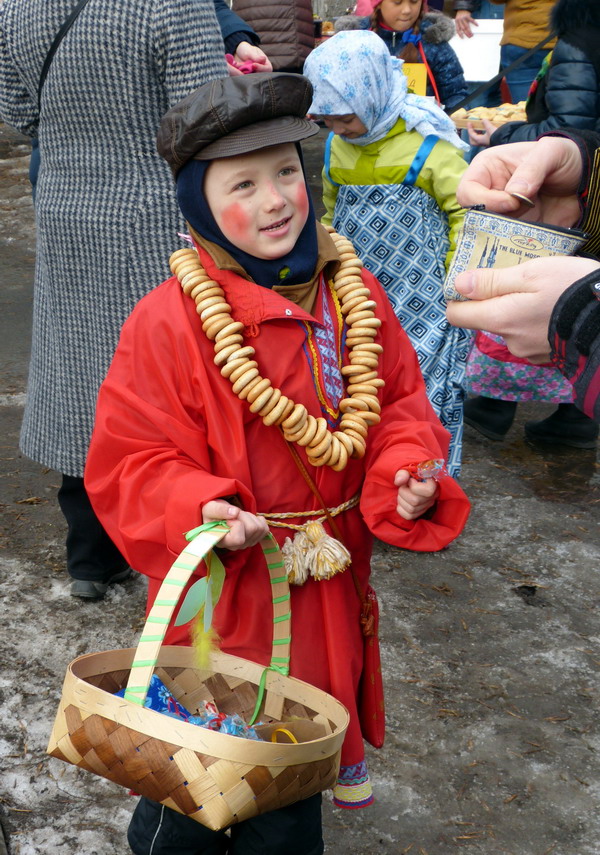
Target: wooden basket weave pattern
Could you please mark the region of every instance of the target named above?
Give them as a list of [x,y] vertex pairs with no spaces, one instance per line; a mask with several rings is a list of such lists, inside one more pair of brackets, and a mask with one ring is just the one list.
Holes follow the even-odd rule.
[[215,830],[298,801],[335,785],[341,748],[348,722],[347,710],[332,697],[310,685],[277,671],[266,671],[263,665],[218,652],[211,659],[211,670],[200,671],[191,648],[161,646],[153,671],[182,705],[193,711],[202,700],[214,701],[221,712],[241,715],[247,722],[253,714],[259,695],[259,684],[264,683],[266,691],[261,701],[259,720],[305,718],[320,726],[319,738],[297,744],[281,744],[242,739],[189,724],[115,696],[116,692],[134,680],[132,664],[139,650],[127,649],[91,654],[77,658],[67,669],[60,706],[47,752],[53,756],[108,779],[178,811]]

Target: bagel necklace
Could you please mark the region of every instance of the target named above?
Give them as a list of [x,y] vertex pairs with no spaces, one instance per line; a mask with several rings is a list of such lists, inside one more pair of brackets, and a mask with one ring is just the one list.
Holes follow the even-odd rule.
[[186,295],[194,299],[206,335],[214,344],[214,361],[240,400],[246,400],[252,412],[259,415],[266,426],[279,425],[285,439],[304,448],[310,463],[316,467],[326,465],[337,471],[343,471],[350,457],[359,459],[365,454],[367,433],[370,425],[379,423],[381,408],[377,395],[384,382],[378,375],[378,363],[383,347],[374,341],[381,323],[374,313],[376,306],[361,278],[362,263],[358,258],[350,241],[328,228],[339,254],[341,265],[333,280],[333,287],[339,300],[347,327],[346,342],[349,349],[349,364],[340,369],[347,384],[345,398],[338,404],[342,415],[338,430],[330,431],[325,418],[311,416],[303,404],[297,403],[272,386],[269,379],[261,375],[253,346],[243,346],[243,323],[231,319],[232,310],[221,287],[204,270],[196,250],[191,248],[180,249],[170,256],[170,267]]

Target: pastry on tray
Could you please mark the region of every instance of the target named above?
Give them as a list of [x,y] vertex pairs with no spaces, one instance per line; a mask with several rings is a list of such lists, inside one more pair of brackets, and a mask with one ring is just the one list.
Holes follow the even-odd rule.
[[527,121],[525,110],[525,101],[521,101],[516,104],[504,103],[497,107],[475,107],[468,110],[461,108],[450,115],[458,128],[467,128],[467,123],[471,122],[474,127],[483,129],[483,119],[486,119],[494,124],[499,125],[513,121]]

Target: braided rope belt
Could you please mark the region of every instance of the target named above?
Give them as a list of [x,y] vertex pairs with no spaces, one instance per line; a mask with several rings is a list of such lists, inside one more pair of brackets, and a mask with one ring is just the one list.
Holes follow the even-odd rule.
[[[323,523],[327,518],[326,511],[322,508],[317,510],[298,512],[274,513],[262,513],[258,512],[257,515],[263,517],[268,521],[270,526],[282,528],[287,528],[297,531],[305,531],[310,522]],[[328,508],[329,515],[335,517],[347,510],[354,508],[359,504],[361,494],[357,493],[352,498],[333,508]],[[307,522],[300,524],[292,524],[281,520],[297,519],[304,518],[310,518]]]
[[[330,579],[335,574],[344,571],[350,564],[352,558],[343,543],[328,534],[323,527],[323,522],[357,506],[361,497],[358,492],[355,496],[334,508],[323,508],[310,511],[266,514],[258,514],[268,521],[269,526],[292,529],[295,533],[293,539],[287,538],[281,548],[289,584],[302,585],[310,576],[319,581]],[[289,523],[288,519],[308,518],[306,522],[299,524]]]

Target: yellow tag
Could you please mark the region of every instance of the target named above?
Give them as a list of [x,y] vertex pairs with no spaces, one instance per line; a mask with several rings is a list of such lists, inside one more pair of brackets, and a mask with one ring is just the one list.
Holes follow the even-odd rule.
[[402,66],[402,70],[408,79],[408,91],[414,94],[425,96],[427,87],[427,72],[424,64],[418,63],[405,63]]

